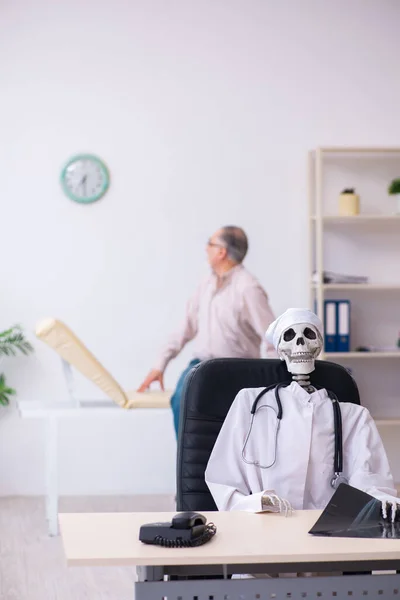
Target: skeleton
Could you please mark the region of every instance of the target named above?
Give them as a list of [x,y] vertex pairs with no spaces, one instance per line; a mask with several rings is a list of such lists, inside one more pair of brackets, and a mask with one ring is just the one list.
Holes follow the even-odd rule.
[[[315,360],[321,352],[323,345],[323,339],[318,329],[309,323],[301,323],[292,325],[283,331],[277,347],[278,354],[281,360],[285,360],[288,370],[292,375],[292,379],[305,389],[309,394],[316,390],[311,384],[310,379],[310,375],[315,369]],[[400,505],[393,501],[381,501],[381,510],[384,523],[391,523],[398,522],[400,518]],[[289,512],[286,505],[282,506],[279,502],[279,508],[281,512],[283,507],[283,509],[286,515],[291,513],[291,506]]]
[[277,349],[280,358],[285,360],[288,370],[292,375],[292,379],[307,390],[310,394],[314,391],[314,387],[310,384],[310,373],[315,370],[315,360],[321,351],[323,343],[322,338],[318,330],[311,324],[304,323],[292,325],[283,332]]

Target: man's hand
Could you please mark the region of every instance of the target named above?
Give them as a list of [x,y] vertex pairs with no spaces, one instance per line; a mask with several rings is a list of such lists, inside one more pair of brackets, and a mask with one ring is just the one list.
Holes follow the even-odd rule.
[[152,369],[145,379],[137,391],[140,392],[144,392],[150,387],[151,383],[158,381],[160,384],[161,390],[165,391],[164,390],[163,376],[163,372],[159,370],[155,369]]

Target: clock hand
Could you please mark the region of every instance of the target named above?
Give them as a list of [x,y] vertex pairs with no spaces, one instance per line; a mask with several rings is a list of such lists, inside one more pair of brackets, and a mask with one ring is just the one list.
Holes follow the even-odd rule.
[[84,195],[86,196],[86,189],[87,175],[84,175],[81,182],[82,183],[83,191]]

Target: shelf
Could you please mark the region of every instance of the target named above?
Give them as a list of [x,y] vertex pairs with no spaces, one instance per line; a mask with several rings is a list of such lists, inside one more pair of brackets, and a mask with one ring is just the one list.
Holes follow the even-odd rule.
[[374,420],[377,426],[399,426],[400,424],[400,418],[394,417],[373,417]]
[[[369,224],[375,222],[379,223],[392,222],[400,222],[400,214],[358,214],[360,215],[350,216],[326,215],[321,218],[324,223],[335,224]],[[317,217],[313,215],[309,218],[313,221],[317,221]]]
[[[385,291],[400,291],[400,284],[395,285],[383,284],[372,284],[368,283],[352,284],[323,284],[322,286],[324,290],[352,290]],[[320,285],[312,283],[312,289],[317,289]]]
[[324,153],[337,153],[374,154],[381,153],[385,154],[390,153],[400,153],[400,147],[354,147],[348,146],[350,147],[320,147],[319,150]]
[[348,358],[350,359],[354,358],[359,359],[385,358],[400,358],[400,349],[399,351],[383,352],[333,352],[323,353],[322,358],[324,360],[329,359],[331,360],[337,358],[344,359]]

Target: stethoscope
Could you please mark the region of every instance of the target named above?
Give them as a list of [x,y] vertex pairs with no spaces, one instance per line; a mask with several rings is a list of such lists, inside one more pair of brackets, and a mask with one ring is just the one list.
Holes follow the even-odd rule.
[[[291,382],[274,384],[262,390],[258,395],[254,401],[251,410],[251,423],[242,450],[242,459],[247,464],[256,466],[262,469],[266,469],[270,468],[275,464],[277,455],[277,439],[280,425],[283,415],[283,410],[281,401],[279,395],[280,388],[288,386]],[[245,457],[245,451],[251,432],[256,412],[263,408],[270,409],[274,411],[276,415],[275,440],[275,446],[273,459],[271,463],[267,465],[262,465],[257,461],[248,461]],[[337,397],[332,391],[327,391],[328,395],[332,402],[334,421],[334,475],[331,480],[331,486],[335,489],[342,483],[348,483],[347,478],[342,474],[343,470],[343,449],[342,426],[341,412],[339,402]],[[267,405],[263,405],[257,408],[260,400],[265,394],[275,387],[275,398],[278,410],[271,406]]]

